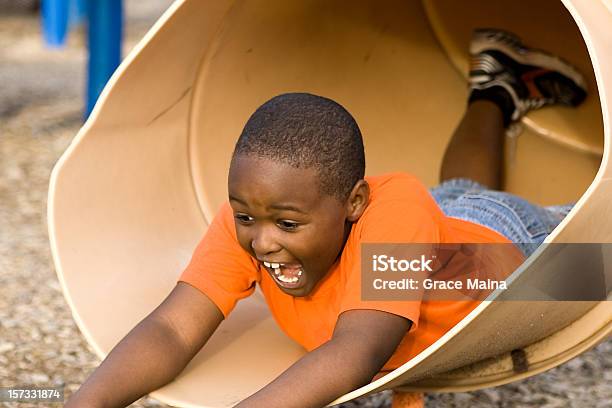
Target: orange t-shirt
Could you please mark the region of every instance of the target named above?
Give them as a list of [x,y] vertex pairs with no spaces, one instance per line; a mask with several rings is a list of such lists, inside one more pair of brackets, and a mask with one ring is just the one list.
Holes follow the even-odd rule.
[[338,316],[344,311],[358,309],[372,309],[396,314],[412,321],[413,325],[382,370],[391,370],[397,368],[433,343],[468,314],[479,302],[473,301],[363,301],[361,294],[360,248],[362,243],[510,243],[507,239],[495,231],[477,224],[445,216],[425,186],[413,176],[405,173],[394,173],[365,178],[370,186],[370,198],[364,213],[352,227],[350,234],[340,257],[310,295],[305,297],[293,297],[281,291],[266,271],[238,244],[232,210],[227,201],[220,209],[194,253],[191,261],[179,279],[197,288],[207,295],[227,317],[238,300],[250,295],[258,282],[272,314],[284,333],[310,351],[331,339]]

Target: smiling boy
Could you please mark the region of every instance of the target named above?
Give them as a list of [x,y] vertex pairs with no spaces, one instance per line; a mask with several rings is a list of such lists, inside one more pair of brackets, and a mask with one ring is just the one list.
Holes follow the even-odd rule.
[[[305,93],[279,95],[258,108],[248,121],[236,145],[228,177],[229,201],[221,207],[170,296],[122,340],[68,403],[67,407],[124,406],[175,378],[202,347],[239,300],[250,295],[258,283],[281,330],[307,349],[308,353],[268,385],[238,405],[250,407],[321,407],[346,393],[370,382],[377,373],[397,368],[438,339],[473,309],[477,302],[393,301],[365,301],[361,295],[360,250],[362,243],[515,243],[528,256],[530,247],[520,243],[540,243],[570,208],[540,208],[500,190],[504,128],[536,106],[560,102],[574,106],[585,97],[580,79],[569,66],[538,51],[529,50],[509,33],[488,30],[476,33],[473,43],[472,91],[467,112],[449,144],[442,164],[441,185],[429,191],[414,177],[403,172],[365,178],[365,159],[361,134],[355,120],[341,105],[329,99]],[[528,64],[533,60],[546,62],[536,66]]]

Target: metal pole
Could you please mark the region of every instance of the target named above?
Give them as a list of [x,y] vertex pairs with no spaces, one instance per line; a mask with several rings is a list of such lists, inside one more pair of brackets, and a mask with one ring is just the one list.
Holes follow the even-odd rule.
[[87,117],[93,108],[101,91],[121,61],[121,48],[123,32],[123,13],[122,0],[87,0],[88,24],[88,40],[89,50],[87,96],[86,115]]
[[69,2],[66,0],[43,0],[41,5],[42,7],[42,23],[43,35],[46,45],[53,47],[62,47],[65,43],[68,23],[69,7]]

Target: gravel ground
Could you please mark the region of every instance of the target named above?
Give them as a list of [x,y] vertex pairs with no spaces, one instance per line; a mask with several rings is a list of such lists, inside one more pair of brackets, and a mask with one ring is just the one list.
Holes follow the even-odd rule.
[[[46,50],[41,43],[39,23],[36,16],[3,13],[0,7],[0,385],[63,385],[67,395],[73,393],[99,362],[78,331],[62,295],[53,267],[49,250],[45,216],[48,180],[51,169],[81,125],[84,85],[85,54],[82,33],[77,31],[70,36],[68,48],[60,50]],[[427,395],[427,407],[607,407],[612,405],[612,341],[608,341],[562,366],[526,380],[500,387],[469,393]],[[133,46],[168,4],[169,0],[126,0],[127,17],[126,50]],[[390,407],[389,391],[343,405],[347,407]],[[151,399],[144,398],[131,407],[167,407]],[[16,404],[4,403],[6,407],[40,407],[40,404]]]

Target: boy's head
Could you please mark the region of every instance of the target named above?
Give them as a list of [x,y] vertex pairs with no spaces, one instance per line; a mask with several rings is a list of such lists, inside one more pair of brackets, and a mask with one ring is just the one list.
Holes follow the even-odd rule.
[[236,145],[231,163],[228,182],[230,202],[234,212],[238,240],[243,248],[262,263],[283,291],[294,296],[307,296],[337,260],[350,231],[350,224],[359,218],[367,205],[369,190],[364,180],[365,160],[361,133],[354,119],[342,106],[329,99],[305,93],[282,94],[262,104],[249,119]]

